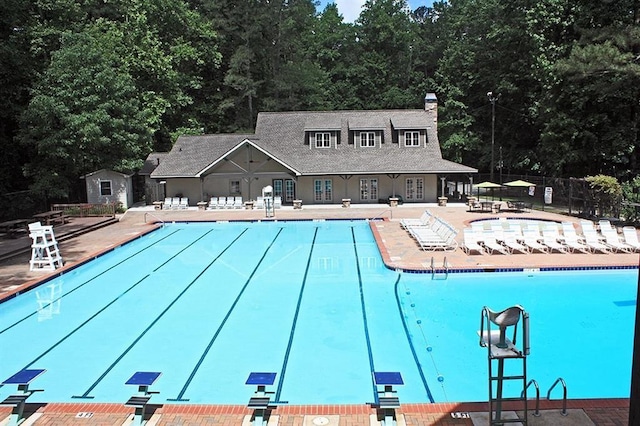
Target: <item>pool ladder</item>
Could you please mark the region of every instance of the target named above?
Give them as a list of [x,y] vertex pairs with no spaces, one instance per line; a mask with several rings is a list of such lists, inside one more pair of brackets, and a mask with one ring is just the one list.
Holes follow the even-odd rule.
[[[548,390],[546,399],[550,400],[551,393],[558,383],[562,384],[563,390],[563,402],[561,414],[564,416],[568,416],[567,409],[567,388],[566,383],[562,377],[559,377]],[[536,380],[533,379],[529,381],[521,395],[522,398],[529,386],[533,384],[535,388],[536,392],[536,401],[535,410],[533,416],[540,417],[539,405],[540,407],[540,392],[538,384]]]
[[448,277],[449,269],[449,265],[445,256],[443,260],[442,272],[436,268],[435,263],[435,259],[432,255],[431,260],[431,264],[430,266],[431,270],[432,280],[437,279],[445,279],[445,281]]

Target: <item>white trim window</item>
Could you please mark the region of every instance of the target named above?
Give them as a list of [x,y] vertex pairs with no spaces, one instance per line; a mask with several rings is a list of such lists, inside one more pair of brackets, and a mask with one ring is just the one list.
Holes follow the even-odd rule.
[[317,202],[328,201],[332,200],[332,179],[315,179],[314,182],[314,200]]
[[359,146],[363,148],[371,147],[375,147],[375,132],[360,132],[359,135],[359,139],[360,141]]
[[408,201],[416,201],[424,199],[424,179],[420,177],[411,177],[406,179],[405,184],[405,199]]
[[327,132],[319,132],[315,133],[315,147],[318,148],[330,148],[331,144],[331,134]]
[[103,196],[109,196],[113,195],[112,188],[112,181],[110,180],[100,180],[99,183],[100,195]]
[[418,131],[405,131],[404,134],[404,146],[407,147],[419,147],[420,145],[420,132]]
[[360,201],[374,201],[378,199],[378,180],[375,178],[370,179],[368,178],[360,178]]

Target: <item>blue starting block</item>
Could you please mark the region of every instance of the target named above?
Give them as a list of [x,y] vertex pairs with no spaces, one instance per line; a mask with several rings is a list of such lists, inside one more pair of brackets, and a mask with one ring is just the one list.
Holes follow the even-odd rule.
[[44,391],[40,389],[29,389],[29,383],[46,371],[45,369],[24,369],[2,382],[2,385],[18,385],[18,393],[10,395],[0,403],[3,406],[14,406],[7,426],[16,426],[24,421],[23,414],[26,401],[34,392]]
[[399,399],[396,393],[393,389],[393,386],[399,386],[404,384],[401,374],[398,372],[374,372],[373,375],[375,386],[383,386],[382,390],[378,389],[377,404],[378,408],[382,410],[385,415],[381,425],[388,426],[392,426],[396,424],[395,409],[400,407]]
[[276,374],[278,373],[264,372],[251,372],[245,384],[258,386],[254,394],[249,400],[248,407],[254,409],[253,422],[253,426],[265,426],[266,424],[265,418],[270,408],[271,398],[269,395],[274,393],[266,391],[266,386],[271,386],[275,382]]
[[137,394],[132,396],[125,404],[125,406],[131,406],[135,407],[135,411],[133,425],[143,425],[146,423],[145,416],[146,407],[152,395],[160,392],[149,391],[149,387],[158,379],[161,374],[160,372],[136,372],[124,383],[127,385],[134,385],[138,386],[138,390]]

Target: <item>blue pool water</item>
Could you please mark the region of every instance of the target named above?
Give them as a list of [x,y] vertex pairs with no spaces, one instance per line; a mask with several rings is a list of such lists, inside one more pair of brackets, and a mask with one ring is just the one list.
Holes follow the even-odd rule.
[[[385,268],[367,222],[359,221],[170,224],[0,305],[0,380],[24,368],[48,369],[33,385],[46,390],[31,397],[34,402],[123,402],[136,390],[123,384],[136,371],[159,371],[163,374],[153,387],[155,403],[245,404],[254,389],[244,384],[250,371],[276,371],[275,400],[292,404],[361,404],[375,400],[371,371],[401,371],[406,384],[398,390],[402,402],[478,401],[487,399],[487,353],[478,345],[477,332],[483,305],[498,310],[521,303],[531,316],[531,354],[528,360],[529,377],[537,380],[544,392],[558,376],[566,379],[570,398],[628,397],[638,269],[600,271],[449,274],[447,279],[434,279],[428,274],[399,273]],[[11,386],[1,386],[0,399],[15,391]]]

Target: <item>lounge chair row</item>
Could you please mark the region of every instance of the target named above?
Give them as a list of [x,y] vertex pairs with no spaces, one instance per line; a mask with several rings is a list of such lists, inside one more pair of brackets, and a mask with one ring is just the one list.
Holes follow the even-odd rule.
[[229,196],[227,197],[211,197],[207,207],[208,210],[221,209],[241,209],[244,207],[243,198],[240,196]]
[[640,251],[640,245],[635,227],[623,227],[623,240],[614,227],[607,228],[602,226],[600,232],[590,228],[586,223],[582,225],[582,235],[578,234],[572,222],[561,222],[561,233],[556,223],[549,223],[540,228],[536,226],[522,228],[518,225],[512,225],[506,230],[498,223],[492,224],[491,229],[487,230],[479,223],[463,230],[463,250],[469,254],[474,253],[485,254],[501,253],[503,254],[540,252],[545,253],[555,252],[560,253],[627,253]]
[[432,215],[428,210],[426,210],[419,219],[405,219],[401,221],[401,225],[416,241],[422,250],[429,251],[441,250],[448,251],[454,251],[457,247],[457,242],[455,238],[457,234],[455,228],[440,218]]
[[163,204],[163,209],[168,210],[184,210],[189,207],[188,198],[184,197],[166,197]]

